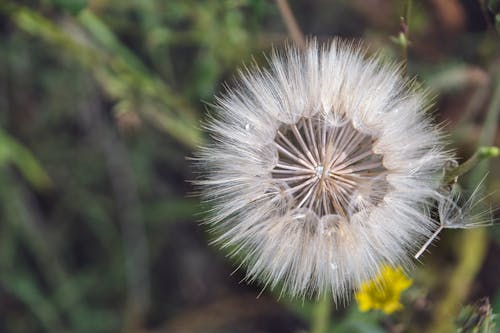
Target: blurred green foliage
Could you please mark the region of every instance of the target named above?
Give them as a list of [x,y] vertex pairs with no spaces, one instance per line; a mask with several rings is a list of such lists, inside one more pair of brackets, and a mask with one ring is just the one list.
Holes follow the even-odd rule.
[[457,324],[458,328],[457,333],[473,333],[494,332],[495,328],[495,324],[494,320],[495,316],[492,312],[488,299],[482,299],[475,304],[466,306],[462,309],[457,319]]
[[[183,198],[187,189],[184,157],[202,140],[199,129],[200,100],[212,97],[223,73],[231,71],[252,49],[248,35],[251,29],[256,29],[267,4],[262,1],[129,1],[99,2],[54,0],[37,3],[13,1],[0,3],[0,15],[3,19],[0,60],[2,81],[0,145],[0,247],[2,251],[0,283],[4,295],[0,307],[0,331],[97,332],[135,331],[144,324],[150,303],[148,295],[134,295],[134,286],[149,285],[147,281],[133,281],[149,275],[135,272],[150,269],[149,262],[154,260],[166,222],[190,221],[200,209],[197,201]],[[151,245],[136,235],[150,234]]]

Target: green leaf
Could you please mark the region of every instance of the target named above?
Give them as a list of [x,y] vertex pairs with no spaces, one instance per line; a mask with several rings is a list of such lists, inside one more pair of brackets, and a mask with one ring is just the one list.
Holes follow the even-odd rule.
[[488,298],[483,298],[473,305],[469,305],[463,308],[460,313],[457,319],[457,333],[494,333],[495,324],[494,320],[496,316],[492,313],[492,309],[490,304]]
[[27,306],[33,315],[40,323],[44,327],[47,332],[61,332],[61,325],[58,311],[47,299],[42,293],[32,278],[23,274],[16,273],[15,275],[11,274],[5,274],[0,278],[3,288]]
[[48,175],[33,154],[25,147],[20,143],[0,129],[0,166],[10,163],[13,163],[19,170],[25,179],[33,186],[38,189],[45,189],[51,187],[51,181]]
[[56,7],[58,7],[68,12],[72,15],[76,15],[82,10],[87,7],[87,0],[52,0],[52,4]]

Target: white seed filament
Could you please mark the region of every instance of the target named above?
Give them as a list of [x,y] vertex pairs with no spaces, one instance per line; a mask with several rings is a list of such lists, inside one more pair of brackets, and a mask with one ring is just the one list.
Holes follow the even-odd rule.
[[286,183],[288,195],[293,198],[295,207],[300,208],[304,207],[313,210],[319,217],[330,214],[336,214],[346,217],[369,205],[376,205],[383,197],[387,190],[387,183],[384,178],[386,170],[382,163],[382,155],[376,154],[372,151],[373,141],[372,137],[355,129],[350,122],[341,126],[333,126],[321,119],[312,119],[303,117],[296,124],[283,126],[276,133],[275,144],[278,150],[278,162],[272,172],[274,180],[279,183]]

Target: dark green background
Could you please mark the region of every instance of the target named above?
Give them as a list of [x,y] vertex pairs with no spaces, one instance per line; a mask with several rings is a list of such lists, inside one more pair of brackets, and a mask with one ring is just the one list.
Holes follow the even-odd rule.
[[[289,300],[267,290],[256,300],[262,286],[239,283],[245,272],[231,273],[237,265],[208,244],[210,236],[199,222],[204,212],[189,182],[197,176],[185,156],[192,156],[197,145],[207,140],[200,126],[208,105],[243,63],[264,62],[264,52],[281,47],[288,36],[275,2],[264,0],[80,0],[0,1],[0,332],[305,332],[309,328],[314,300]],[[410,24],[409,72],[428,88],[436,103],[433,113],[449,133],[450,144],[464,160],[475,151],[481,134],[491,144],[500,145],[492,103],[500,84],[500,45],[493,12],[487,10],[487,1],[464,0],[414,1]],[[347,309],[340,305],[332,313],[331,332],[433,332],[438,321],[452,321],[455,315],[439,317],[455,286],[452,281],[463,263],[473,282],[463,284],[466,304],[488,296],[496,311],[500,311],[499,275],[500,228],[491,226],[479,244],[465,231],[446,231],[413,272],[414,286],[403,296],[404,310],[389,317],[376,313],[360,314],[354,301]],[[400,60],[401,49],[390,37],[398,35],[404,2],[387,0],[353,1],[301,0],[290,4],[304,33],[325,41],[334,36],[365,40],[373,52],[379,50],[387,60]],[[485,189],[493,208],[500,206],[500,163],[491,161]],[[473,187],[475,181],[459,180],[467,188]]]

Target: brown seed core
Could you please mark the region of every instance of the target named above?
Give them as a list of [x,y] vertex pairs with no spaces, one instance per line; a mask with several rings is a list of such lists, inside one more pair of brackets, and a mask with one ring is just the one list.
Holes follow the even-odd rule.
[[372,151],[374,139],[370,136],[355,129],[350,122],[339,126],[334,126],[319,118],[301,118],[296,124],[283,126],[278,130],[274,141],[278,151],[278,162],[272,171],[272,178],[282,186],[286,188],[287,195],[293,198],[293,207],[298,208],[304,207],[312,209],[319,217],[330,214],[336,214],[347,217],[365,208],[378,204],[383,198],[387,192],[388,186],[385,176],[387,171],[382,163],[383,156]]

